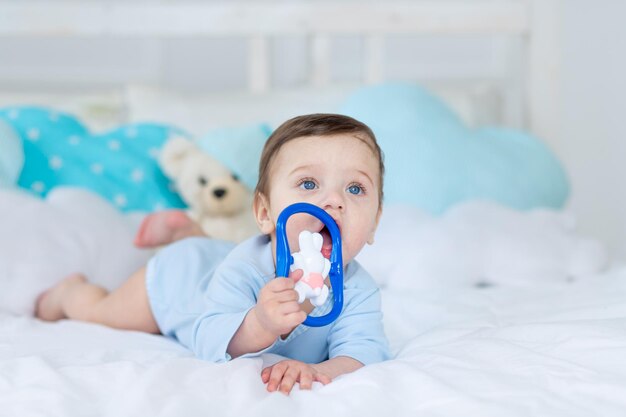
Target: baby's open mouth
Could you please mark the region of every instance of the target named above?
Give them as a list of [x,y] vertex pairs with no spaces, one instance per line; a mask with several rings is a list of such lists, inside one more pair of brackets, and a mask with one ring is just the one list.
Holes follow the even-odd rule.
[[327,227],[325,225],[319,232],[320,234],[323,238],[323,242],[321,250],[322,255],[327,259],[331,259],[330,258],[332,251],[332,239],[329,231]]

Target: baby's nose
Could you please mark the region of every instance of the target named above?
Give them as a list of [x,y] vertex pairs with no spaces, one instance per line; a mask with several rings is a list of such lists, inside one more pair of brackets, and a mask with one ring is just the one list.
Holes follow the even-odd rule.
[[329,192],[325,197],[322,207],[326,210],[341,210],[345,207],[345,203],[341,194],[337,192]]

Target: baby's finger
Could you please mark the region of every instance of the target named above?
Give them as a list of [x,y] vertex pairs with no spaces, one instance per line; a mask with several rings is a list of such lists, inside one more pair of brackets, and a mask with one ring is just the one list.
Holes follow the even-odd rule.
[[289,279],[290,278],[295,282],[299,281],[303,276],[303,272],[304,273],[302,269],[296,269],[298,270],[291,271],[289,275]]
[[293,280],[289,279],[282,278],[278,277],[280,278],[272,279],[265,287],[273,292],[278,292],[294,288],[295,284]]
[[323,384],[324,385],[326,385],[332,382],[332,379],[328,376],[326,374],[320,373],[318,372],[315,376],[315,380]]
[[301,308],[300,304],[296,303],[298,302],[293,300],[291,301],[287,301],[280,304],[278,308],[280,313],[286,315],[302,311]]
[[262,381],[263,383],[267,383],[269,379],[270,373],[271,375],[272,366],[271,366],[263,369],[261,375]]
[[303,370],[300,375],[300,382],[299,380],[300,389],[305,390],[310,390],[312,386],[313,378],[313,373],[308,370]]
[[302,323],[306,320],[307,316],[307,315],[304,311],[300,310],[301,311],[294,312],[286,315],[285,317],[285,321],[287,325],[293,328],[294,328]]
[[295,367],[291,367],[287,369],[287,370],[282,379],[280,383],[279,390],[283,393],[288,395],[292,389],[299,376],[299,369]]
[[276,292],[275,299],[280,302],[284,302],[297,301],[299,298],[298,292],[292,289],[288,289],[277,293]]
[[284,373],[286,369],[286,365],[281,365],[281,362],[272,367],[267,388],[267,390],[271,392],[276,391],[283,377]]

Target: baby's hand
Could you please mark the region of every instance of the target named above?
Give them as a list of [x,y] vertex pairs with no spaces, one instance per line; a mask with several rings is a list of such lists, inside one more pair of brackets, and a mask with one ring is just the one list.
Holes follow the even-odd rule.
[[255,313],[259,323],[263,329],[276,337],[288,333],[305,320],[307,316],[298,303],[298,294],[294,289],[294,280],[299,280],[302,276],[302,270],[297,270],[290,274],[291,279],[279,278],[273,279],[261,289],[255,309]]
[[261,374],[262,381],[267,384],[267,390],[271,392],[278,390],[283,393],[288,395],[297,381],[303,391],[311,389],[312,384],[315,380],[325,385],[332,381],[330,377],[318,371],[315,366],[294,360],[284,360],[264,369]]

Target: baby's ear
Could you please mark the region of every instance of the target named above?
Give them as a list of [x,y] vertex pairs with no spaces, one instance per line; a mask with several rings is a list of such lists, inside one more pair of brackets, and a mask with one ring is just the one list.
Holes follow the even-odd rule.
[[272,220],[270,210],[269,203],[266,197],[262,193],[258,192],[254,195],[253,206],[253,214],[261,233],[268,235],[275,231],[275,226]]
[[192,152],[198,151],[196,145],[191,141],[180,136],[175,136],[167,140],[160,153],[159,162],[162,170],[167,176],[173,179],[178,178],[180,175],[186,159]]

